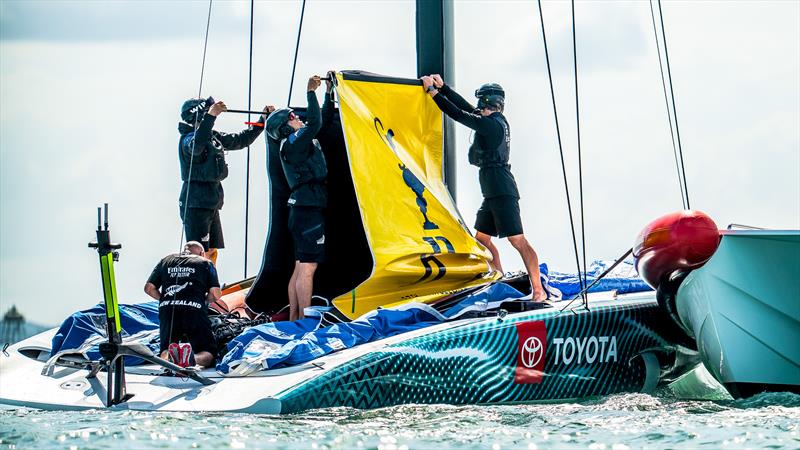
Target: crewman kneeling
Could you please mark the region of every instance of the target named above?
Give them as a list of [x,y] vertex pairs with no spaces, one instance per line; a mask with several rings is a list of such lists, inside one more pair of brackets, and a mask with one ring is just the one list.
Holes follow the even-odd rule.
[[[325,185],[327,177],[327,165],[319,143],[315,138],[322,126],[322,116],[315,91],[321,84],[321,77],[316,76],[309,78],[307,93],[307,125],[289,108],[279,109],[270,114],[266,122],[266,131],[271,138],[281,143],[280,152],[281,161],[291,193],[288,202],[290,209],[288,226],[294,240],[295,250],[295,266],[288,288],[288,294],[290,306],[290,320],[304,319],[304,309],[310,306],[313,289],[313,279],[317,266],[324,259],[325,225],[323,211],[327,203],[327,190]],[[326,95],[326,102],[328,104],[330,95]]]
[[214,302],[220,298],[221,292],[216,269],[212,262],[206,258],[203,245],[196,241],[190,241],[185,244],[183,253],[166,255],[155,267],[145,285],[144,292],[159,302],[160,344],[160,354],[162,358],[167,359],[182,367],[197,365],[204,367],[211,367],[215,361],[216,346],[208,313],[207,302]]

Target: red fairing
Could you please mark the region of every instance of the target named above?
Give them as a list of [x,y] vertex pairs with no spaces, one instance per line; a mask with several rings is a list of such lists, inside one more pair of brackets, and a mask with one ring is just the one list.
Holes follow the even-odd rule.
[[677,270],[691,270],[700,267],[707,262],[717,249],[720,239],[719,231],[714,221],[702,211],[684,210],[660,217],[649,224],[641,231],[636,240],[633,253],[637,270],[644,280],[656,289],[662,280]]

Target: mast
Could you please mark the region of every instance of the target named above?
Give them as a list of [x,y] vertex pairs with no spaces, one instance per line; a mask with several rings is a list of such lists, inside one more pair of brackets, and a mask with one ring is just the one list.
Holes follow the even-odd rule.
[[[451,86],[455,86],[453,22],[453,0],[416,0],[416,37],[417,59],[417,77],[438,73]],[[443,169],[444,181],[454,201],[456,200],[456,186],[455,129],[453,120],[445,116],[443,124]]]

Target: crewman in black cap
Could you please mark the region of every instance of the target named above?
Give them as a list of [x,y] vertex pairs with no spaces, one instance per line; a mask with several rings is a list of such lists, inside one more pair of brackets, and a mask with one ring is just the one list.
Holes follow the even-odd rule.
[[[217,250],[225,247],[219,212],[223,205],[224,194],[221,182],[228,176],[228,168],[225,158],[225,151],[243,149],[252,143],[263,131],[263,127],[251,126],[241,132],[228,134],[212,130],[218,115],[228,110],[224,102],[216,102],[210,97],[206,99],[190,99],[184,102],[181,109],[181,121],[178,127],[180,135],[179,146],[179,160],[183,183],[179,200],[179,213],[183,222],[186,241],[197,241],[201,242],[209,259],[216,265]],[[258,121],[263,124],[267,113],[272,111],[275,107],[267,106]]]
[[[325,234],[325,223],[323,211],[327,204],[327,165],[320,144],[315,138],[322,126],[322,115],[315,91],[321,84],[321,78],[315,75],[309,79],[307,87],[307,97],[308,105],[305,124],[290,108],[278,109],[270,114],[266,122],[266,128],[269,136],[280,143],[280,154],[282,166],[291,192],[288,202],[290,208],[289,217],[289,229],[294,240],[295,266],[288,288],[290,311],[290,320],[304,319],[304,309],[310,305],[313,289],[313,279],[317,266],[324,258]],[[325,97],[325,109],[333,108],[330,92]]]
[[475,131],[475,136],[468,152],[469,163],[479,167],[479,181],[484,200],[478,211],[475,224],[476,239],[490,251],[493,257],[492,266],[498,271],[503,272],[499,252],[492,242],[491,236],[506,237],[514,248],[519,252],[530,277],[533,301],[544,301],[548,297],[541,284],[538,255],[524,236],[519,206],[519,192],[509,164],[510,148],[510,127],[503,113],[506,94],[500,85],[495,83],[484,84],[474,93],[478,99],[477,109],[443,82],[439,74],[421,77],[423,87],[442,111],[451,118]]

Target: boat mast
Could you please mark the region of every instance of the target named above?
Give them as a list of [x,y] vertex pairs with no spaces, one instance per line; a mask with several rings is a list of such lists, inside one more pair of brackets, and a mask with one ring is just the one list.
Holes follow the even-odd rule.
[[[417,59],[417,77],[438,73],[451,86],[455,86],[453,23],[453,0],[416,0],[416,37]],[[455,136],[455,128],[452,120],[444,115],[443,128],[443,169],[444,181],[454,201],[456,200],[456,183]]]

